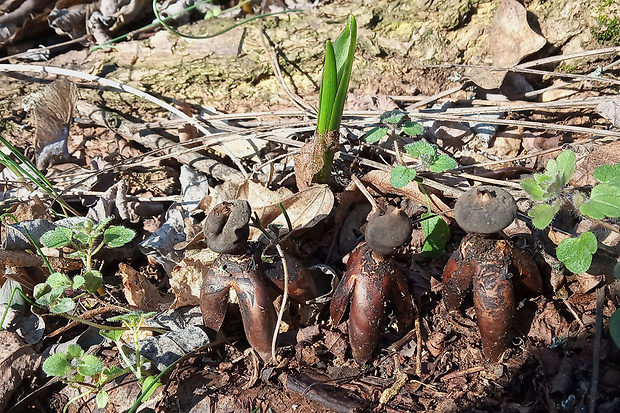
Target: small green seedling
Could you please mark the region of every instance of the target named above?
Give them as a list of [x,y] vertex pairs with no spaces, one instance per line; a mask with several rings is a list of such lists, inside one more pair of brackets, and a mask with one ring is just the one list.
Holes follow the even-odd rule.
[[557,258],[564,263],[567,269],[576,274],[586,272],[590,267],[593,255],[598,250],[598,243],[595,236],[592,232],[588,231],[583,233],[577,238],[568,238],[561,241],[556,250]]
[[560,197],[565,186],[570,180],[574,172],[576,163],[576,156],[573,151],[568,150],[561,153],[556,160],[552,159],[548,161],[545,172],[541,174],[537,173],[532,177],[521,182],[521,186],[530,196],[535,201],[544,201],[545,203],[536,205],[527,213],[532,219],[535,227],[541,229],[546,228],[551,222],[556,214],[560,209],[562,203]]
[[145,320],[155,315],[155,312],[146,313],[139,311],[133,312],[109,318],[108,321],[113,322],[122,322],[123,326],[126,327],[133,336],[135,351],[135,363],[132,363],[123,349],[123,345],[121,338],[123,334],[122,330],[99,331],[102,336],[111,340],[115,343],[122,359],[129,369],[136,377],[140,383],[143,389],[150,387],[149,393],[143,397],[148,398],[161,383],[151,386],[151,383],[156,379],[152,376],[143,374],[143,364],[144,360],[140,354],[139,337],[140,339],[140,330],[143,325]]
[[296,177],[299,188],[303,188],[315,183],[327,183],[331,173],[334,155],[338,147],[340,127],[352,69],[357,36],[357,26],[355,17],[350,15],[345,28],[333,44],[329,41],[326,42],[326,51],[319,96],[319,102],[317,120],[317,126],[313,138],[302,147],[301,153],[296,159]]
[[[455,168],[459,165],[454,159],[447,155],[438,154],[436,146],[423,141],[417,141],[405,146],[405,150],[409,155],[420,159],[423,168],[436,173],[444,172]],[[406,185],[416,177],[417,173],[415,169],[406,167],[405,165],[399,165],[392,169],[390,181],[395,188],[400,188]]]
[[411,137],[415,137],[420,135],[425,131],[422,125],[416,122],[410,121],[403,121],[405,117],[406,113],[399,110],[394,110],[392,111],[384,112],[380,117],[380,122],[387,126],[376,127],[367,132],[364,136],[365,141],[370,144],[378,142],[385,137],[396,140],[396,139],[402,132]]
[[43,364],[43,371],[50,376],[58,377],[62,381],[70,386],[78,388],[82,386],[86,387],[86,391],[68,401],[63,410],[64,413],[69,405],[81,398],[96,392],[96,399],[97,407],[101,409],[105,408],[109,399],[109,394],[102,388],[105,384],[113,380],[126,372],[117,367],[109,368],[104,368],[100,359],[94,355],[86,354],[80,346],[75,344],[70,344],[65,352],[56,353],[47,358]]
[[[611,165],[607,164],[597,167],[592,175],[600,182],[593,187],[588,196],[581,192],[568,190],[567,186],[574,173],[576,164],[576,154],[570,150],[565,150],[555,159],[549,160],[544,173],[537,173],[531,178],[522,181],[521,186],[530,196],[532,200],[544,202],[532,207],[528,213],[534,226],[539,229],[543,229],[549,226],[555,216],[563,205],[570,205],[585,217],[598,220],[608,218],[620,218],[620,164]],[[585,232],[578,238],[565,239],[558,246],[556,250],[558,259],[564,263],[568,269],[574,273],[579,273],[587,271],[591,265],[592,255],[597,251],[597,241],[593,233]],[[564,201],[569,198],[572,202]]]
[[122,226],[113,226],[107,227],[112,218],[108,218],[97,224],[88,219],[76,224],[71,228],[59,226],[41,236],[40,240],[42,245],[48,248],[62,248],[70,245],[74,250],[68,257],[82,259],[84,266],[82,272],[71,279],[66,275],[58,272],[52,273],[45,282],[35,286],[33,295],[38,305],[49,307],[52,312],[57,314],[71,312],[75,307],[75,299],[79,298],[77,291],[82,290],[91,293],[96,292],[102,285],[102,276],[100,270],[93,268],[93,256],[104,247],[116,248],[124,245],[132,240],[135,236],[135,231]]

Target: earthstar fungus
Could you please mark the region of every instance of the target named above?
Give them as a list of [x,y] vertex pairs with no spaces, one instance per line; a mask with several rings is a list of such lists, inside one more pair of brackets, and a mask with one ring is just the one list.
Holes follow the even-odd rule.
[[348,323],[349,337],[353,358],[360,364],[368,361],[377,345],[384,327],[384,314],[385,300],[390,299],[400,327],[409,328],[413,325],[414,308],[412,299],[405,279],[389,256],[410,237],[412,229],[409,219],[402,211],[396,209],[384,215],[376,215],[371,218],[366,229],[366,241],[358,245],[349,256],[347,263],[347,269],[333,296],[330,308],[332,323],[338,326],[350,306]]
[[246,336],[249,343],[264,361],[271,359],[271,342],[276,322],[276,315],[268,282],[259,263],[249,249],[248,244],[250,213],[250,207],[246,200],[220,203],[210,212],[205,221],[204,230],[206,243],[212,250],[222,253],[215,260],[206,273],[201,290],[200,305],[205,325],[215,331],[221,328],[228,306],[231,287],[236,293]]
[[506,348],[508,333],[516,308],[515,290],[520,293],[540,294],[542,289],[542,280],[538,269],[531,256],[508,240],[499,238],[498,234],[516,218],[517,208],[515,201],[508,192],[500,188],[489,186],[480,186],[464,193],[456,202],[454,212],[457,222],[468,234],[446,264],[443,274],[444,302],[449,310],[454,310],[460,307],[466,294],[472,289],[477,321],[482,339],[483,353],[488,360],[496,362]]

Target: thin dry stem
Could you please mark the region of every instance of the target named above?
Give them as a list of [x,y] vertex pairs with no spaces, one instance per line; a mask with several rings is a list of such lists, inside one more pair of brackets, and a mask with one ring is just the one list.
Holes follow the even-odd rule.
[[370,215],[372,215],[380,210],[376,202],[372,196],[362,182],[354,175],[352,175],[351,178],[352,180],[358,188],[367,199],[371,205],[371,211]]
[[278,317],[273,335],[272,344],[272,360],[274,363],[277,362],[276,353],[276,345],[280,327],[284,313],[287,304],[289,289],[289,275],[286,258],[285,257],[282,249],[279,243],[275,244],[279,256],[282,262],[284,275],[284,286],[283,291],[282,302],[278,313]]

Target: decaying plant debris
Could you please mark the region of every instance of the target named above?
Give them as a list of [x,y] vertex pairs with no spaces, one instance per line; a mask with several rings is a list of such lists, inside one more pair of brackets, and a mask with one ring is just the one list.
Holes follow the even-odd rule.
[[[3,168],[3,216],[0,304],[20,285],[29,298],[41,283],[66,284],[57,300],[76,300],[75,316],[89,325],[38,309],[20,300],[7,313],[1,334],[15,344],[0,355],[2,382],[15,384],[0,391],[0,405],[14,406],[12,411],[60,411],[70,399],[69,412],[94,410],[100,394],[78,398],[83,389],[46,378],[39,365],[76,343],[87,353],[74,356],[96,355],[106,367],[123,366],[140,350],[142,380],[179,361],[159,379],[162,384],[144,403],[160,411],[329,411],[530,412],[619,411],[620,352],[610,337],[610,319],[618,305],[618,222],[615,216],[595,221],[561,209],[549,228],[537,231],[526,216],[533,204],[519,183],[545,168],[564,149],[576,153],[576,170],[570,188],[586,196],[601,179],[593,174],[599,165],[619,163],[616,49],[596,43],[617,11],[610,4],[571,0],[564,5],[570,17],[548,2],[491,1],[426,4],[396,0],[362,5],[358,2],[307,5],[311,10],[238,28],[212,40],[186,41],[165,32],[135,32],[149,39],[120,43],[114,51],[70,51],[46,63],[113,78],[163,98],[176,96],[175,107],[191,119],[167,118],[159,109],[116,91],[104,90],[71,76],[45,86],[23,79],[2,82],[0,134],[47,171],[52,188]],[[369,10],[357,16],[358,38],[349,94],[339,134],[333,133],[334,164],[326,185],[311,184],[314,169],[299,188],[293,159],[312,137],[324,41],[335,38],[352,10]],[[20,21],[20,6],[0,10],[0,48],[7,54],[31,48],[20,40],[50,26],[83,43],[87,15],[99,44],[117,34],[140,1],[123,8],[104,2],[98,15],[80,5],[54,8],[41,7]],[[97,224],[113,214],[111,225],[132,228],[137,238],[114,249],[118,234],[107,234],[110,246],[97,250],[89,268],[102,274],[99,292],[86,292],[75,279],[86,267],[71,244],[43,249],[49,268],[30,244],[55,228],[80,228],[80,221],[58,221],[58,214],[75,212]],[[470,228],[473,213],[453,209],[463,194],[486,195],[500,187],[515,201],[510,218],[489,232]],[[589,271],[573,275],[557,257],[556,248],[563,239],[590,231],[598,243]],[[402,110],[404,120],[421,123],[425,133],[367,145],[363,136],[374,127],[381,127],[380,114]],[[105,384],[109,411],[126,411],[146,386],[131,373]],[[457,160],[457,169],[434,173],[422,157],[410,157],[403,147],[418,140],[437,146],[435,152]],[[140,319],[140,337],[98,334],[99,328],[125,326]],[[417,171],[415,179],[396,189],[391,182],[391,169],[398,165]],[[210,32],[225,19],[178,27],[183,33]],[[48,89],[56,91],[53,99],[30,96],[31,115],[22,108],[22,97]],[[46,143],[59,143],[49,159],[41,155]],[[43,47],[28,53],[39,58],[58,49]],[[70,17],[80,16],[78,25],[64,25]],[[55,76],[35,74],[47,83]],[[85,375],[91,386],[98,378]]]

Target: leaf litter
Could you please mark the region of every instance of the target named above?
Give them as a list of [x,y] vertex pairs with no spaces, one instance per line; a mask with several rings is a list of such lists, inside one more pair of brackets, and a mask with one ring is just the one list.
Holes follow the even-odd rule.
[[[574,275],[560,267],[552,255],[564,235],[544,237],[530,230],[517,232],[512,238],[532,251],[539,266],[549,273],[562,273],[553,280],[553,289],[537,299],[523,301],[508,352],[497,366],[484,363],[471,307],[458,314],[447,313],[441,304],[438,281],[446,258],[431,260],[421,255],[422,243],[413,241],[394,257],[410,286],[427,285],[415,298],[420,307],[421,336],[405,335],[406,345],[395,355],[385,350],[404,336],[394,328],[394,319],[388,320],[370,371],[351,362],[347,326],[331,327],[320,310],[309,325],[300,324],[301,308],[291,309],[279,345],[283,363],[258,371],[256,360],[245,351],[238,315],[230,317],[221,345],[190,358],[169,377],[169,394],[176,395],[185,410],[202,407],[224,410],[267,408],[284,411],[294,405],[307,411],[366,409],[449,411],[481,410],[488,411],[567,411],[588,401],[593,349],[590,341],[595,329],[594,289],[606,282],[609,298],[603,306],[604,326],[617,302],[617,289],[602,253],[617,257],[617,242],[604,244],[610,249],[594,254],[600,273]],[[92,190],[99,202],[108,203],[90,210],[98,220],[112,211],[128,226],[138,215],[136,202],[163,205],[167,209],[160,228],[145,235],[141,246],[159,265],[135,253],[125,271],[135,277],[124,286],[116,271],[122,257],[101,258],[113,305],[156,308],[159,295],[174,293],[173,312],[160,314],[173,319],[184,306],[195,306],[201,281],[199,268],[208,266],[215,257],[195,257],[199,249],[178,250],[178,246],[195,238],[195,225],[221,199],[248,199],[264,225],[275,224],[285,233],[288,225],[279,205],[281,201],[295,229],[293,237],[308,265],[326,260],[333,243],[334,207],[341,208],[367,202],[360,195],[343,192],[352,168],[380,206],[420,204],[425,213],[426,196],[417,184],[401,190],[390,185],[385,160],[391,157],[390,151],[378,152],[364,144],[352,144],[378,121],[377,111],[369,111],[347,124],[349,139],[340,139],[341,153],[335,169],[340,179],[331,185],[296,188],[285,180],[291,178],[290,155],[308,137],[307,128],[289,124],[287,115],[239,115],[239,123],[253,118],[264,127],[265,119],[279,132],[273,140],[249,126],[241,139],[254,136],[268,142],[248,159],[246,166],[268,161],[281,174],[279,184],[274,185],[268,168],[257,169],[256,180],[238,180],[239,174],[229,175],[239,182],[225,189],[221,183],[231,165],[212,176],[206,167],[191,175],[173,206],[170,199],[141,192],[128,195],[126,190],[110,191],[113,183]],[[583,131],[557,133],[552,124],[571,123],[572,112],[561,107],[575,102],[564,98],[552,103],[560,106],[505,107],[489,100],[480,101],[494,114],[483,120],[496,128],[486,128],[484,137],[468,116],[482,108],[464,105],[462,100],[443,98],[449,104],[430,110],[423,108],[411,115],[433,119],[433,114],[455,116],[437,130],[429,127],[422,139],[435,139],[440,148],[457,159],[464,172],[425,175],[423,189],[431,198],[430,210],[441,214],[454,232],[444,255],[448,257],[463,235],[451,220],[451,207],[459,193],[480,181],[510,188],[519,201],[525,198],[513,185],[528,176],[511,165],[526,165],[530,173],[544,169],[548,159],[557,157],[561,145],[571,145],[578,153],[574,186],[595,185],[592,175],[596,166],[617,163],[617,142],[591,138]],[[519,35],[496,43],[504,51],[490,50],[495,66],[514,66],[541,48],[546,40],[532,31],[521,5],[504,0],[490,28],[495,37],[510,26],[501,21],[518,21]],[[617,404],[613,395],[618,386],[618,350],[604,334],[601,379],[597,393],[600,411],[613,411]],[[603,129],[593,129],[593,121],[614,125],[614,115],[609,108],[601,112],[606,119],[574,116],[574,126],[585,126],[593,136]],[[186,355],[210,342],[193,324],[179,321],[182,333],[206,338],[182,346]],[[575,216],[562,216],[550,232],[587,232]],[[140,388],[134,387],[110,405],[120,411],[134,401]],[[180,345],[179,337],[158,333],[149,338],[164,337],[160,355]],[[497,89],[506,72],[485,71],[493,83],[477,85]],[[589,92],[608,96],[609,90],[596,87],[595,80],[581,84]],[[224,138],[239,139],[239,129],[223,124]],[[343,273],[342,257],[333,252],[328,263]],[[505,138],[506,131],[493,120],[508,121],[516,132]],[[33,248],[21,230],[19,251]],[[156,353],[148,355],[161,368],[173,359],[161,359]],[[521,93],[541,84],[539,80],[512,90]],[[518,124],[531,115],[538,129]],[[171,404],[165,398],[151,400],[162,408]],[[200,384],[207,390],[197,398],[195,393]],[[591,111],[595,106],[584,103],[580,110]],[[74,333],[64,333],[60,340],[67,342]],[[509,43],[523,48],[510,53]],[[145,128],[145,123],[133,121],[134,127]],[[161,151],[145,155],[156,160]],[[161,322],[159,328],[178,331]],[[20,367],[27,377],[34,371]],[[126,134],[129,143],[136,134]],[[201,203],[204,194],[212,199]],[[180,122],[168,122],[177,129]],[[303,122],[303,113],[294,114]],[[608,223],[617,230],[617,221]],[[463,149],[456,152],[453,142]],[[466,90],[456,96],[467,97]]]

